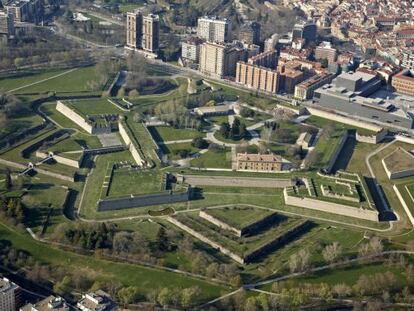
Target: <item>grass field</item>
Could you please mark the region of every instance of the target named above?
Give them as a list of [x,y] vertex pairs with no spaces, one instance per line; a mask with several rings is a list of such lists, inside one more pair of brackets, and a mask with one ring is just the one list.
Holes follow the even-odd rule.
[[228,207],[211,209],[206,209],[205,212],[222,221],[236,228],[241,229],[266,217],[272,214],[274,212],[259,209],[251,207],[241,206],[236,206],[232,207]]
[[172,160],[177,160],[181,158],[179,154],[180,151],[185,150],[192,154],[196,153],[200,151],[200,149],[196,148],[191,145],[191,143],[173,143],[175,144],[161,145],[162,150],[164,154],[168,155],[169,159]]
[[120,169],[115,169],[112,176],[112,180],[110,184],[109,189],[108,197],[117,197],[129,195],[140,195],[145,194],[156,193],[162,191],[162,178],[163,174],[156,170],[143,171]]
[[204,134],[198,131],[191,129],[178,129],[171,127],[162,126],[159,126],[155,127],[150,127],[148,128],[150,132],[153,136],[156,142],[157,141],[163,142],[172,141],[192,139],[198,137],[202,137],[205,135]]
[[[13,80],[5,85],[9,89],[29,85],[28,86],[18,90],[17,93],[31,93],[40,92],[38,93],[49,92],[67,93],[80,92],[101,91],[101,89],[94,89],[90,83],[98,79],[93,65],[88,67],[82,67],[69,71],[68,69],[56,71],[48,71],[39,75],[31,75],[27,77],[24,76],[16,79],[10,79]],[[53,77],[62,73],[66,73],[62,75],[30,86],[29,84]],[[0,87],[1,89],[1,82]]]
[[203,154],[198,158],[191,160],[191,164],[193,167],[208,168],[225,168],[230,169],[231,167],[231,153],[230,148],[226,148],[226,149],[222,151],[218,151],[218,152],[210,150]]
[[111,114],[119,114],[123,112],[114,105],[110,103],[105,99],[93,99],[91,100],[86,100],[66,101],[65,104],[66,104],[77,112],[84,116],[88,115]]
[[[0,78],[0,90],[5,91],[9,91],[13,89],[17,88],[42,80],[47,79],[52,77],[69,71],[71,69],[53,69],[44,71],[22,72],[13,76],[9,76],[4,78]],[[22,91],[25,90],[26,89],[21,89]]]
[[12,119],[7,122],[6,126],[0,128],[0,139],[6,138],[8,135],[13,134],[20,131],[24,129],[27,129],[35,126],[41,124],[43,120],[42,119],[39,115],[32,113],[34,114],[28,114],[21,116]]

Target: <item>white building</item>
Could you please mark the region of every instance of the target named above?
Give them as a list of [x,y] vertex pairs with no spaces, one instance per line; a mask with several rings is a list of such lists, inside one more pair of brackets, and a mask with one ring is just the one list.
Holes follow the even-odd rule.
[[69,307],[63,298],[60,297],[50,296],[34,304],[28,304],[20,309],[20,311],[70,311]]
[[199,63],[200,57],[201,44],[205,41],[201,39],[196,37],[192,37],[182,42],[182,48],[181,55],[182,59],[188,60],[195,63]]
[[232,40],[231,35],[231,24],[230,20],[226,19],[219,19],[215,17],[203,17],[198,19],[197,30],[197,35],[201,38],[211,42],[228,42]]
[[92,293],[88,293],[84,295],[82,295],[82,299],[77,303],[77,307],[82,311],[117,311],[118,307],[112,300],[110,296],[102,290],[97,291]]
[[0,310],[3,311],[16,311],[20,304],[20,287],[6,278],[0,278]]

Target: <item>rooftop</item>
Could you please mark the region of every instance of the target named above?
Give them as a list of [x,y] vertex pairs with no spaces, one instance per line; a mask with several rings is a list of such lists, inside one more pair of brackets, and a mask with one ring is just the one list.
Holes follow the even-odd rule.
[[242,153],[238,153],[237,156],[237,160],[239,161],[258,162],[264,162],[277,163],[284,162],[284,160],[281,156],[273,154],[254,154]]

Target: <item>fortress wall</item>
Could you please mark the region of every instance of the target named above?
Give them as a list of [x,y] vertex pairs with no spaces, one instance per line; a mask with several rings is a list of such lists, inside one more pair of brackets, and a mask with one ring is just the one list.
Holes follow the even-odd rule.
[[130,196],[118,198],[114,198],[101,200],[98,201],[98,211],[106,211],[124,209],[138,207],[152,206],[153,205],[170,204],[189,201],[190,195],[190,188],[187,192],[173,193],[167,192],[154,194],[135,196]]
[[[54,154],[53,157],[54,160],[58,163],[73,167],[78,168],[80,168],[80,163],[82,162],[83,156],[82,154],[82,157],[78,161]],[[39,151],[36,151],[35,156],[39,158],[46,158],[48,155],[48,153]]]
[[242,230],[236,228],[231,226],[224,222],[207,213],[203,211],[200,211],[198,216],[212,223],[222,229],[230,231],[234,233],[239,237],[243,236],[242,235]]
[[70,119],[75,123],[85,130],[87,132],[91,134],[92,134],[93,130],[91,125],[86,122],[84,118],[71,109],[62,102],[61,101],[57,101],[56,110],[58,111]]
[[119,132],[122,138],[127,145],[129,145],[129,150],[131,153],[137,165],[142,166],[146,165],[145,164],[145,162],[141,157],[139,153],[131,139],[128,135],[128,134],[122,122],[119,122]]
[[218,250],[224,254],[228,256],[240,264],[244,264],[245,263],[244,259],[240,256],[232,252],[226,248],[219,244],[211,240],[200,233],[187,226],[176,219],[168,216],[167,220],[181,229],[195,237],[205,243]]
[[348,132],[346,132],[341,139],[340,143],[337,147],[334,154],[331,158],[327,167],[326,166],[326,170],[329,174],[332,171],[333,167],[335,164],[342,151],[343,148],[348,138]]
[[378,211],[371,210],[367,210],[356,207],[339,204],[338,203],[328,202],[320,200],[308,198],[302,198],[293,196],[289,196],[285,188],[284,191],[284,196],[285,204],[304,208],[346,216],[378,222],[379,220],[379,215]]
[[196,186],[210,186],[247,187],[270,188],[284,188],[292,185],[292,180],[284,178],[284,179],[252,177],[238,177],[216,176],[192,175],[183,175],[185,182],[191,185]]
[[414,218],[408,206],[400,192],[397,186],[395,185],[393,185],[393,189],[397,196],[407,215],[409,219],[409,220],[414,227]]

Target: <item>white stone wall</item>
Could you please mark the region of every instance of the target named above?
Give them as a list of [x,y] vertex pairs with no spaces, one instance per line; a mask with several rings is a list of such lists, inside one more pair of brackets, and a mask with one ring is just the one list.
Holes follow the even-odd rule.
[[56,110],[63,114],[63,115],[67,117],[82,128],[87,132],[91,134],[92,134],[93,130],[91,125],[86,122],[84,118],[71,109],[63,103],[61,101],[57,101]]
[[119,122],[119,132],[126,145],[130,146],[129,147],[129,150],[131,153],[137,165],[142,166],[146,165],[145,164],[145,162],[141,157],[138,151],[135,146],[132,142],[130,137],[129,137],[127,132],[122,123],[123,122]]
[[230,231],[234,233],[239,237],[243,236],[241,230],[238,229],[229,225],[226,223],[203,211],[200,211],[199,214],[200,217],[212,223],[220,228]]
[[383,140],[386,136],[389,133],[385,130],[381,130],[383,131],[378,132],[374,135],[362,135],[357,132],[356,135],[356,139],[357,141],[362,143],[377,144]]
[[[53,155],[53,159],[58,163],[73,167],[78,168],[80,168],[80,164],[82,160],[83,156],[83,152],[82,155],[82,156],[79,161],[71,159],[61,156],[55,154]],[[45,158],[49,155],[47,153],[39,151],[36,151],[35,156],[39,158]]]
[[414,227],[414,218],[408,206],[400,192],[397,186],[395,185],[393,185],[394,192],[395,192],[398,198],[406,213],[409,219],[409,220]]
[[285,204],[299,207],[331,213],[345,216],[368,220],[378,222],[379,220],[379,216],[378,211],[362,209],[357,207],[349,206],[336,203],[330,202],[309,198],[302,198],[288,195],[286,188],[285,187],[284,194]]

